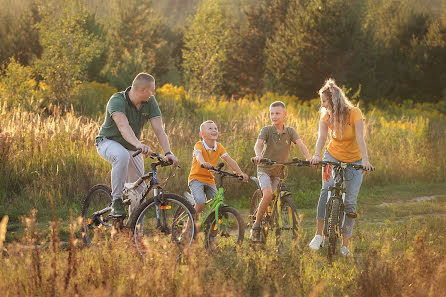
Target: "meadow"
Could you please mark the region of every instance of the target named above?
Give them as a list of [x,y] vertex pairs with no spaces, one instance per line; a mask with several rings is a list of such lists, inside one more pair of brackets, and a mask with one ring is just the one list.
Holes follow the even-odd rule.
[[[99,157],[95,150],[94,139],[103,120],[101,109],[90,116],[82,115],[74,109],[65,111],[57,107],[31,111],[2,104],[0,114],[0,218],[9,217],[0,229],[0,245],[7,247],[0,261],[0,290],[3,296],[64,296],[94,294],[100,296],[412,296],[436,296],[445,289],[446,277],[445,243],[446,209],[446,103],[414,103],[408,100],[401,105],[383,100],[370,105],[359,105],[366,117],[367,143],[371,162],[377,170],[365,177],[358,202],[359,219],[354,232],[354,259],[337,259],[331,267],[325,260],[324,253],[310,253],[306,247],[314,231],[314,218],[320,184],[320,170],[309,168],[293,168],[289,170],[287,182],[302,218],[298,239],[288,252],[277,255],[272,248],[256,252],[245,245],[236,252],[224,251],[213,258],[198,246],[192,248],[186,256],[184,265],[178,265],[166,246],[154,246],[149,256],[141,259],[125,236],[97,249],[84,249],[78,237],[78,220],[81,200],[91,186],[97,183],[109,183],[111,166]],[[269,92],[260,98],[252,96],[230,101],[217,98],[193,96],[180,87],[165,84],[156,95],[162,111],[166,131],[171,141],[172,150],[179,158],[181,166],[167,185],[168,191],[180,193],[186,190],[193,145],[199,138],[199,124],[206,119],[214,119],[220,130],[220,141],[247,174],[255,175],[255,168],[249,161],[258,132],[269,123],[268,106],[274,99],[287,102],[287,125],[294,126],[312,153],[317,136],[319,99],[302,102],[293,96],[279,96]],[[247,185],[234,181],[227,185],[227,202],[244,213],[255,185],[251,183]],[[149,127],[144,132],[143,139],[156,151],[160,150]],[[292,156],[304,158],[298,149],[293,148]],[[168,176],[170,169],[163,169],[159,176]],[[151,159],[145,159],[146,169]],[[420,197],[432,197],[427,199],[415,200]]]

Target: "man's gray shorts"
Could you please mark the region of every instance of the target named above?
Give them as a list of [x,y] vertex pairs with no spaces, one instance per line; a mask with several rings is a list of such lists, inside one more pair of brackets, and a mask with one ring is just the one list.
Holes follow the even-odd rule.
[[266,188],[271,188],[273,193],[277,187],[280,181],[280,178],[278,177],[273,177],[268,174],[264,172],[259,171],[258,170],[257,175],[260,185],[260,187],[262,191]]
[[216,186],[217,185],[212,185],[204,183],[201,182],[195,179],[193,179],[193,180],[189,182],[189,187],[192,195],[194,198],[196,206],[198,204],[202,204],[206,202],[206,196],[208,200],[212,199],[216,196],[218,192]]

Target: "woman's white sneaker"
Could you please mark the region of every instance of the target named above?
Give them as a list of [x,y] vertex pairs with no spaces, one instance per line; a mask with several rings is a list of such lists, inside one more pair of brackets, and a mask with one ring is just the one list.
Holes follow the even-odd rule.
[[309,245],[310,249],[315,250],[319,250],[322,242],[323,241],[323,237],[320,235],[316,234],[312,240],[311,241]]

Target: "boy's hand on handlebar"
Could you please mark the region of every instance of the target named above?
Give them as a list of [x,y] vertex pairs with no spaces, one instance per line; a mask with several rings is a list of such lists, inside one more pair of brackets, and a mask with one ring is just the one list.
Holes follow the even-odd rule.
[[363,173],[369,171],[373,171],[374,169],[374,168],[367,159],[363,159],[362,161]]
[[239,174],[242,178],[243,176],[243,182],[248,182],[249,178],[249,176],[243,172],[242,172]]
[[169,155],[165,156],[166,161],[171,161],[174,167],[177,167],[179,162],[176,156],[172,154],[167,154]]
[[205,163],[201,164],[201,167],[206,169],[210,169],[213,168],[212,164],[211,164],[208,162],[203,162]]
[[260,160],[263,158],[260,156],[256,156],[251,158],[251,162],[252,162],[257,165],[261,164],[260,163]]
[[150,156],[153,152],[150,147],[146,145],[141,143],[142,144],[137,145],[136,148],[141,150],[141,153],[145,155],[146,156]]

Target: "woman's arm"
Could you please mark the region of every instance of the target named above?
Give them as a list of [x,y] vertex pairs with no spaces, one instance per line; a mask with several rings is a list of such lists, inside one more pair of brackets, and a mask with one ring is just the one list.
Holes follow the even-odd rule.
[[318,139],[316,145],[316,149],[313,158],[309,161],[313,164],[320,162],[321,158],[321,152],[325,144],[328,133],[328,124],[324,121],[319,121],[319,128]]
[[373,169],[373,167],[370,163],[368,157],[367,149],[364,137],[364,133],[365,129],[364,123],[362,119],[355,121],[355,132],[356,140],[358,144],[362,157],[362,165],[365,170],[368,171]]

